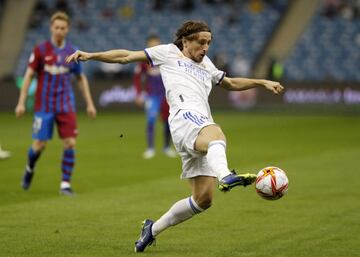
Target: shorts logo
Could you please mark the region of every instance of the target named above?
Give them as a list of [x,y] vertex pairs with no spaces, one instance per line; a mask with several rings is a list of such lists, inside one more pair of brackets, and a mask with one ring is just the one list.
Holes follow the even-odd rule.
[[184,119],[187,120],[188,120],[198,125],[199,126],[203,125],[205,123],[204,119],[206,119],[206,118],[202,116],[200,118],[195,114],[190,113],[192,112],[187,112],[183,114]]

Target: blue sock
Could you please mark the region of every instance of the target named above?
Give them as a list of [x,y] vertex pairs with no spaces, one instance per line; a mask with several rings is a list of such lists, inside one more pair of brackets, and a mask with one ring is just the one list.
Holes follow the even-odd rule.
[[72,175],[75,162],[75,150],[73,149],[67,149],[63,151],[62,168],[62,181],[65,181],[70,183],[71,177]]
[[148,148],[154,148],[154,132],[155,122],[151,121],[148,121],[147,126],[147,131],[146,129],[147,135],[147,140]]
[[41,151],[35,152],[32,148],[31,146],[28,151],[28,165],[32,171],[34,169],[36,162],[40,156],[41,155]]

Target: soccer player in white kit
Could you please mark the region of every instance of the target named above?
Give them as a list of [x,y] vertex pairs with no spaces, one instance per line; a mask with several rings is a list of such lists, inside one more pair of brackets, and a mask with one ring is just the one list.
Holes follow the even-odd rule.
[[157,235],[165,229],[178,224],[207,209],[211,206],[214,191],[217,182],[220,191],[228,191],[233,187],[241,185],[246,186],[252,184],[256,178],[255,174],[238,174],[228,169],[226,154],[226,138],[219,125],[213,121],[208,101],[208,97],[213,86],[217,86],[230,90],[244,90],[256,87],[263,87],[278,95],[284,88],[277,82],[259,79],[235,78],[226,77],[225,72],[218,70],[206,55],[212,38],[211,30],[206,23],[199,21],[187,21],[177,30],[175,43],[160,45],[140,51],[131,51],[122,49],[91,53],[81,51],[77,51],[67,58],[68,62],[94,60],[105,62],[127,64],[125,63],[148,61],[152,65],[159,66],[166,92],[166,97],[170,107],[170,114],[169,119],[170,129],[175,147],[182,159],[182,173],[181,177],[189,180],[192,191],[191,196],[177,202],[161,217],[155,221],[148,219],[144,220],[139,239],[135,242],[135,252],[143,252],[146,247],[154,242]]

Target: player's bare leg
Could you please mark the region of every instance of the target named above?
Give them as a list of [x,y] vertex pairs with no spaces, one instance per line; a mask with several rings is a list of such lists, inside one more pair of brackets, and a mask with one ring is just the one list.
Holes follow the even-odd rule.
[[177,202],[162,216],[155,222],[147,218],[143,223],[139,239],[135,242],[135,252],[143,252],[147,246],[151,245],[155,241],[155,237],[160,233],[169,227],[174,226],[185,221],[202,212],[210,207],[212,202],[213,194],[216,183],[216,178],[205,176],[200,176],[193,178],[189,179],[192,190],[192,196],[188,197]]
[[212,204],[212,202],[214,191],[215,186],[217,182],[216,183],[216,178],[207,176],[200,176],[193,178],[189,179],[190,184],[192,189],[192,195],[194,199],[198,206],[204,210],[209,208]]
[[241,185],[246,186],[252,184],[256,179],[256,175],[247,173],[247,174],[236,175],[235,171],[230,171],[228,167],[226,153],[226,139],[224,134],[221,129],[218,125],[210,125],[203,128],[200,132],[195,142],[195,148],[196,150],[207,154],[207,160],[210,167],[217,177],[219,182],[219,190],[224,191],[222,192],[228,191],[233,187]]

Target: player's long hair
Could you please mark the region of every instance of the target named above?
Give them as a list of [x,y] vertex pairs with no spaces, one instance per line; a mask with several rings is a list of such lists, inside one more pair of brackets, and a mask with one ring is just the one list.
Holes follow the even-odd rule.
[[206,23],[202,21],[197,21],[191,20],[183,23],[181,27],[177,30],[176,35],[176,39],[173,43],[181,50],[183,50],[183,46],[182,39],[185,38],[190,41],[194,39],[197,35],[198,32],[208,32],[212,33],[209,27]]

